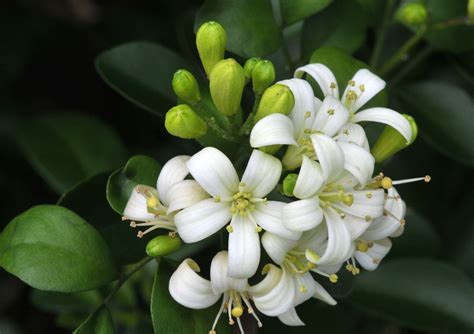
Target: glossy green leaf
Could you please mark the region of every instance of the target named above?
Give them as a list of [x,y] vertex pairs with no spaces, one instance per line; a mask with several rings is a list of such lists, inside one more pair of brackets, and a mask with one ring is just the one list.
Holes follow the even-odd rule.
[[114,325],[111,314],[107,307],[104,306],[89,316],[73,333],[76,334],[111,334],[115,333]]
[[[115,260],[119,264],[127,264],[134,263],[146,256],[145,249],[147,242],[151,236],[147,236],[141,239],[136,237],[137,231],[129,227],[129,222],[122,221],[121,216],[110,207],[106,197],[106,189],[110,173],[106,172],[85,180],[65,193],[57,203],[77,213],[97,229],[100,233],[108,245]],[[145,162],[148,158],[158,170],[160,168],[155,161],[147,157],[143,157]],[[122,185],[126,188],[128,184],[124,183]],[[121,192],[126,190],[120,188]],[[143,167],[143,171],[147,170]]]
[[134,187],[139,184],[155,187],[160,170],[160,164],[150,157],[138,155],[130,158],[124,167],[113,172],[110,176],[107,185],[107,192],[106,190],[107,199],[111,207],[118,213],[122,215],[129,198]]
[[280,2],[281,14],[284,24],[288,25],[303,19],[321,11],[327,7],[333,0],[279,0]]
[[56,192],[61,193],[83,179],[107,170],[112,170],[125,163],[126,151],[120,139],[112,128],[96,118],[86,114],[72,113],[63,113],[61,114],[45,114],[28,118],[19,123],[18,132],[18,139],[22,152],[36,170]]
[[[310,63],[321,63],[329,67],[334,74],[336,78],[341,95],[348,82],[359,69],[364,68],[371,70],[368,65],[352,57],[340,49],[332,47],[323,47],[316,50],[311,57]],[[384,107],[387,103],[387,95],[386,90],[379,93],[361,108],[364,109],[377,106],[378,107]]]
[[358,307],[369,312],[397,321],[408,326],[422,330],[428,330],[446,333],[469,333],[474,327],[474,319],[471,314],[474,309],[474,286],[467,276],[456,268],[444,262],[424,259],[402,259],[389,262],[385,262],[374,272],[365,272],[356,278],[355,287],[351,300]]
[[43,290],[63,292],[75,292],[94,289],[102,286],[116,279],[117,273],[113,259],[107,246],[97,231],[79,216],[73,212],[63,207],[50,205],[41,205],[32,208],[21,214],[11,221],[4,230],[0,238],[0,264],[5,270],[18,277],[30,286]]
[[[174,301],[168,291],[168,282],[174,270],[167,262],[161,261],[158,267],[153,286],[151,304],[151,313],[155,334],[182,333],[208,333],[211,327],[221,302],[219,300],[214,307],[202,310],[197,310],[189,309],[181,305]],[[231,333],[231,327],[223,315],[216,329],[217,333],[222,334]]]
[[190,68],[190,65],[179,54],[160,45],[142,41],[126,43],[104,52],[97,57],[95,62],[97,71],[105,82],[113,89],[125,98],[143,109],[163,115],[167,111],[166,106],[163,102],[163,98],[174,102],[176,98],[172,89],[171,83],[174,72],[181,68]]
[[209,21],[217,21],[223,26],[227,33],[227,50],[244,57],[263,56],[273,53],[280,47],[281,39],[279,28],[274,18],[272,9],[271,2],[267,0],[206,0],[204,4],[199,10],[196,16],[195,27],[196,31],[202,23]]
[[341,0],[333,3],[325,10],[304,21],[302,43],[304,59],[308,59],[311,55],[313,51],[322,46],[330,46],[337,47],[349,53],[353,53],[364,43],[367,26],[367,17],[362,7],[357,1],[349,0]]
[[473,166],[474,164],[474,131],[471,130],[474,123],[474,103],[471,97],[463,90],[455,86],[439,81],[430,81],[417,83],[405,86],[399,90],[399,99],[405,113],[412,115],[416,120],[420,131],[420,135],[430,143],[432,147],[438,150],[445,155],[462,163]]
[[100,294],[97,290],[74,293],[64,293],[49,291],[33,290],[30,299],[32,304],[36,307],[44,311],[54,313],[71,313],[88,314],[91,312],[102,303],[102,298]]

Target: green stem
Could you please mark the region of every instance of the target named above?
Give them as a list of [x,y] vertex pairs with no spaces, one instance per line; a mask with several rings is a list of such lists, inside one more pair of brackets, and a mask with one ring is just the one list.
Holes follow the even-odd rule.
[[389,87],[393,87],[397,85],[400,81],[416,67],[419,63],[433,52],[433,48],[429,46],[425,48],[414,57],[402,68],[397,73],[389,82],[388,85]]
[[389,18],[390,20],[390,16],[394,3],[395,0],[389,0],[386,5],[385,9],[382,23],[377,37],[376,42],[370,61],[370,66],[375,69],[378,65],[379,60],[385,37],[386,27],[387,29]]
[[206,106],[203,106],[201,102],[198,103],[194,105],[194,106],[196,110],[197,110],[199,114],[206,122],[210,128],[214,131],[216,135],[222,139],[232,142],[239,143],[239,138],[231,134],[220,127],[215,117],[210,114],[205,107]]
[[458,25],[467,25],[471,22],[470,21],[468,17],[456,17],[458,18],[453,18],[445,21],[436,23],[431,26],[430,29],[431,31],[439,30],[447,28]]
[[255,98],[253,107],[252,111],[247,118],[240,131],[239,134],[248,136],[250,133],[251,128],[253,127],[254,123],[255,116],[258,109],[258,106],[260,102],[262,95],[262,94],[255,93]]

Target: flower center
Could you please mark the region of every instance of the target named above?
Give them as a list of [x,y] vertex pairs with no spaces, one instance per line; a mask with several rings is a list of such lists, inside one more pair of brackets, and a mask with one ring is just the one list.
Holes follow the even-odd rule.
[[231,209],[232,214],[238,214],[241,216],[246,216],[248,211],[249,212],[255,210],[255,206],[252,202],[251,194],[247,192],[239,192],[235,194],[234,194],[232,198],[233,198]]

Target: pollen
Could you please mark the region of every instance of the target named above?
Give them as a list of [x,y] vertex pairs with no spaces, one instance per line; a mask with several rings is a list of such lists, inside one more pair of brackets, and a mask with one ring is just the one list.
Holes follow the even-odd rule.
[[335,283],[337,283],[338,279],[338,276],[335,274],[333,274],[329,276],[329,278],[330,282]]
[[344,195],[343,203],[347,206],[351,206],[353,204],[354,200],[354,198],[352,194],[350,194],[345,196]]
[[365,85],[361,84],[359,87],[359,88],[361,92],[365,92]]
[[431,176],[430,175],[426,175],[424,178],[424,182],[428,183],[429,182],[431,181]]
[[157,207],[159,203],[158,198],[154,197],[156,196],[152,196],[148,198],[147,199],[147,206],[153,208]]
[[391,178],[387,177],[383,177],[383,179],[381,181],[381,185],[384,189],[388,189],[392,187],[392,182]]
[[363,252],[367,252],[370,247],[369,244],[361,241],[358,241],[357,244],[356,249],[357,247],[357,251]]
[[352,101],[356,100],[358,96],[357,97],[357,93],[353,90],[349,90],[346,95],[347,102],[348,101]]
[[229,232],[227,233],[232,233],[233,231],[233,227],[230,225],[229,224],[226,228],[226,230]]

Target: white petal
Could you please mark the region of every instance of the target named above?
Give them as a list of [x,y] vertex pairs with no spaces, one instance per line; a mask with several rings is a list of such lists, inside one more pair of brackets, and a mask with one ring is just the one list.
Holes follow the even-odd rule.
[[248,283],[246,279],[236,279],[228,277],[227,273],[228,269],[228,251],[221,251],[215,255],[211,263],[211,268],[210,273],[211,283],[214,293],[219,294],[223,293],[231,289],[237,291],[242,292],[247,289]]
[[329,182],[336,180],[342,173],[344,169],[344,153],[338,144],[330,137],[323,134],[312,134],[311,138],[316,154],[321,165],[323,176],[326,181]]
[[206,191],[214,197],[218,196],[223,197],[229,197],[238,191],[239,180],[236,172],[230,160],[220,151],[212,147],[206,147],[191,157],[187,163],[187,167],[194,178]]
[[318,192],[325,182],[321,166],[318,162],[313,161],[303,154],[303,159],[301,168],[293,192],[296,197],[300,199],[305,199],[311,197]]
[[411,141],[412,135],[412,130],[410,124],[407,119],[397,112],[393,110],[386,108],[372,108],[361,111],[354,115],[352,121],[357,123],[363,121],[377,122],[381,123],[386,124],[392,127],[396,130],[406,139],[407,143]]
[[374,169],[375,164],[375,160],[371,153],[367,151],[361,147],[351,143],[339,142],[340,147],[344,151],[344,155],[345,161],[344,168],[354,176],[358,181],[362,188],[371,180]]
[[[347,85],[343,97],[342,101],[345,101],[347,97],[347,92],[350,90],[354,90],[359,97],[352,103],[350,107],[350,111],[354,112],[364,105],[377,94],[384,89],[386,84],[385,81],[370,71],[366,69],[359,69],[351,80],[355,83],[354,87]],[[360,86],[362,85],[365,87],[361,90]]]
[[[322,64],[310,64],[296,69],[294,76],[300,78],[304,75],[304,71],[311,76],[318,84],[325,97],[326,96],[331,95],[338,99],[339,99],[339,92],[336,78],[332,72],[329,68]],[[331,84],[334,88],[331,88]]]
[[294,307],[289,310],[278,317],[281,322],[288,326],[303,326],[305,325],[303,321],[299,318],[296,312],[296,310]]
[[258,150],[253,150],[252,154],[249,160],[241,181],[244,182],[243,191],[251,193],[252,197],[258,198],[262,198],[272,191],[277,185],[281,175],[282,166],[280,160],[270,155]]
[[206,308],[214,304],[220,298],[221,294],[214,294],[211,285],[209,281],[199,276],[195,271],[199,272],[199,268],[193,260],[189,259],[185,259],[172,275],[169,281],[169,291],[174,300],[186,307],[194,309],[201,309]]
[[169,190],[167,194],[167,200],[169,201],[167,214],[183,209],[199,202],[209,197],[208,193],[194,180],[184,180],[174,184]]
[[251,214],[257,224],[267,231],[274,234],[286,239],[293,240],[298,240],[301,236],[301,232],[289,229],[285,226],[282,220],[282,209],[286,204],[286,203],[275,201],[269,201],[267,202],[256,203],[256,209]]
[[185,179],[189,172],[186,163],[190,157],[185,155],[181,155],[173,158],[168,161],[163,167],[160,172],[159,176],[157,180],[157,188],[160,201],[167,207],[169,203],[168,194],[169,189],[176,183]]
[[297,243],[297,241],[285,239],[274,234],[269,232],[265,232],[262,237],[261,241],[262,245],[266,252],[269,256],[275,263],[280,264],[283,262],[284,258],[288,251],[292,249]]
[[265,274],[265,278],[255,285],[248,288],[249,294],[253,297],[259,297],[267,294],[274,289],[281,279],[283,272],[280,268],[272,264],[267,264],[264,268],[262,274]]
[[331,137],[335,135],[348,120],[349,118],[349,112],[340,101],[333,96],[329,95],[330,96],[326,96],[316,114],[315,120],[312,125],[312,129],[319,131]]
[[367,151],[370,151],[369,146],[368,140],[366,134],[364,130],[360,125],[352,123],[348,123],[343,126],[338,135],[336,140],[339,142],[346,142],[355,144],[363,148]]
[[315,282],[315,292],[313,296],[313,297],[318,299],[328,304],[333,306],[337,304],[337,303],[333,298],[319,283]]
[[272,145],[296,145],[293,122],[288,116],[276,113],[265,117],[255,124],[250,134],[250,145],[253,147],[262,147]]
[[319,198],[311,198],[309,199],[299,200],[287,204],[283,207],[282,212],[282,218],[283,222],[287,229],[298,231],[306,231],[310,230],[314,228],[321,223],[323,217],[323,213],[319,205]]
[[316,106],[313,91],[311,85],[307,81],[299,79],[291,79],[278,82],[278,84],[283,84],[290,88],[294,96],[295,104],[292,111],[289,116],[293,122],[295,132],[295,138],[299,138],[304,133],[304,129],[310,128],[311,120],[314,119],[316,111],[315,106]]
[[367,220],[363,218],[360,218],[349,214],[345,214],[344,220],[346,223],[349,229],[351,235],[351,239],[354,240],[360,237],[370,226],[372,222],[371,220]]
[[391,248],[392,244],[390,239],[386,238],[373,242],[373,246],[366,252],[355,251],[355,257],[358,263],[365,269],[371,271],[375,270],[378,266],[383,258],[387,255]]
[[175,224],[177,227],[178,232],[183,241],[187,243],[197,242],[215,233],[231,220],[230,203],[217,202],[212,198],[210,199],[206,199],[191,206],[179,212],[174,218]]
[[312,276],[308,271],[306,273],[298,275],[298,279],[294,275],[295,289],[296,289],[295,300],[293,304],[294,306],[298,306],[308,300],[313,296],[316,291],[316,283]]
[[312,230],[305,232],[302,236],[295,248],[295,250],[304,251],[308,248],[312,249],[314,251],[319,254],[322,254],[326,248],[328,235],[327,230],[326,223],[320,224]]
[[245,218],[235,214],[232,219],[231,225],[233,230],[229,235],[228,250],[229,259],[228,266],[228,276],[235,278],[248,278],[254,275],[258,267],[260,256],[260,244],[259,235],[255,228],[255,225]]
[[333,206],[339,209],[344,212],[357,217],[362,218],[370,217],[371,220],[379,217],[383,214],[383,210],[385,199],[385,195],[383,189],[375,189],[371,190],[367,190],[355,191],[355,190],[348,192],[353,197],[353,201],[352,205],[348,206],[339,202],[335,202]]
[[131,220],[142,221],[146,221],[156,219],[156,216],[153,214],[148,212],[147,205],[147,198],[141,193],[136,190],[146,188],[150,190],[151,193],[156,192],[156,190],[151,187],[140,185],[134,188],[128,201],[123,213],[124,217]]

